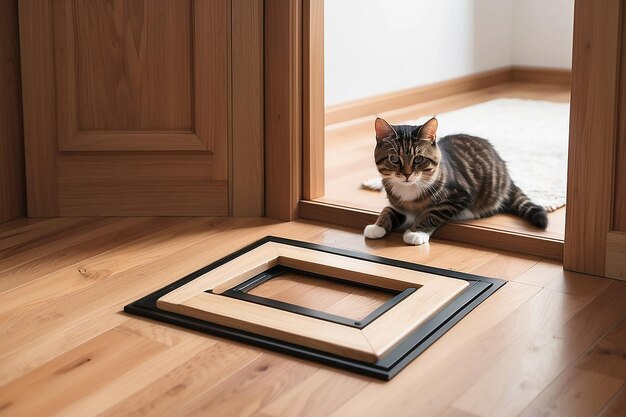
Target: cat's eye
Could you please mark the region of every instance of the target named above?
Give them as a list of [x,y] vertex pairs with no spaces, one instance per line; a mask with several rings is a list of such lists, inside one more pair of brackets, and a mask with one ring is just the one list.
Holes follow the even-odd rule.
[[388,158],[390,163],[397,165],[399,162],[399,156],[395,155],[390,155]]
[[413,161],[414,165],[418,165],[423,162],[425,158],[421,156],[415,156],[414,160]]

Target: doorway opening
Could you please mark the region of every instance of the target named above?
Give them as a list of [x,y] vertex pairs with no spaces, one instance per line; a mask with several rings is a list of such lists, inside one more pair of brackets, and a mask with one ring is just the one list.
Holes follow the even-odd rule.
[[323,135],[323,188],[307,197],[314,202],[376,214],[388,204],[385,192],[362,188],[379,175],[373,157],[375,144],[374,119],[380,116],[393,125],[422,123],[436,114],[440,127],[439,135],[465,133],[488,139],[507,163],[513,180],[535,201],[552,209],[547,230],[537,229],[514,215],[502,214],[482,219],[460,221],[457,225],[536,238],[562,246],[565,227],[565,201],[573,29],[573,0],[557,0],[545,3],[512,0],[459,2],[350,0],[338,2],[311,1],[311,9],[323,10],[322,15],[310,12],[308,36],[323,36],[323,47],[311,40],[309,63],[315,64],[312,54],[323,49],[323,77],[325,118]]

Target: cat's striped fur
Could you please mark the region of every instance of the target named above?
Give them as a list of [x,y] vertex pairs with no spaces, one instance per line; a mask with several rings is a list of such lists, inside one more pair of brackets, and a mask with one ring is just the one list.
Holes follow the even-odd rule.
[[511,213],[519,216],[540,228],[547,228],[547,210],[533,202],[514,184],[509,175],[505,163],[487,140],[464,134],[452,135],[436,140],[437,121],[434,117],[421,126],[400,125],[392,126],[378,117],[375,123],[377,142],[375,152],[375,161],[390,203],[381,213],[375,225],[367,226],[364,233],[369,238],[380,238],[390,231],[406,223],[408,227],[404,236],[405,242],[411,244],[425,244],[434,230],[448,220],[486,217],[498,213]]

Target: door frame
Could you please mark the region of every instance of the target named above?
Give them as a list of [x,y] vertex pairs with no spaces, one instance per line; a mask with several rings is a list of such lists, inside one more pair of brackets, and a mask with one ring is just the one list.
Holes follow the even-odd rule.
[[[621,48],[626,48],[621,41],[621,31],[624,0],[597,2],[593,0],[576,0],[575,11],[571,108],[566,232],[564,241],[502,231],[469,224],[446,224],[438,230],[433,237],[475,244],[478,240],[485,247],[510,250],[563,261],[565,269],[605,276],[607,239],[615,238],[613,212],[613,204],[615,165],[614,153],[618,139],[618,114],[617,107]],[[375,219],[377,214],[368,211],[312,201],[323,192],[323,139],[323,93],[319,87],[323,82],[323,62],[318,56],[323,48],[323,0],[302,0],[286,2],[267,0],[265,12],[266,42],[266,73],[281,70],[292,77],[266,77],[266,152],[280,148],[281,153],[266,160],[266,188],[272,192],[266,195],[266,213],[270,217],[282,220],[308,219],[361,228]],[[604,163],[605,168],[585,177],[593,163]],[[592,132],[585,128],[590,123],[601,123],[601,130]],[[594,218],[594,228],[585,227],[587,218]],[[287,188],[283,183],[287,175],[293,180]],[[283,45],[271,45],[277,39],[282,39]],[[623,143],[625,129],[621,127]],[[273,104],[268,113],[267,103]],[[610,184],[604,188],[596,184]]]
[[563,264],[565,269],[590,274],[625,279],[626,264],[623,260],[626,254],[622,252],[626,246],[626,225],[618,225],[619,220],[626,216],[626,208],[623,203],[626,192],[624,179],[626,158],[626,117],[620,117],[626,110],[626,32],[623,27],[626,20],[626,0],[609,0],[598,2],[591,0],[575,0],[572,78],[572,94],[570,120],[570,137],[568,157],[568,183],[565,240]]

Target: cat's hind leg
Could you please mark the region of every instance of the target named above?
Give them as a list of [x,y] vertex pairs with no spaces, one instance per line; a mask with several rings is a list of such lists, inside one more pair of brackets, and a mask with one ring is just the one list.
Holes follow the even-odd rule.
[[406,217],[391,207],[387,206],[382,210],[375,224],[372,224],[365,227],[364,232],[364,237],[371,239],[378,239],[383,237],[391,231],[401,226],[405,222]]

